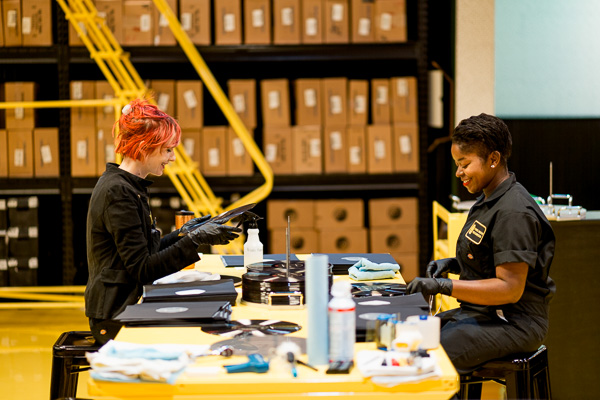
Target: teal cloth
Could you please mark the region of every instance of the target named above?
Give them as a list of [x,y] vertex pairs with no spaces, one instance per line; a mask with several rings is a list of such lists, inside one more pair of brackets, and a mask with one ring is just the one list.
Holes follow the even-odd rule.
[[395,272],[399,271],[400,267],[398,264],[386,263],[375,263],[371,261],[366,258],[362,258],[352,266],[355,267],[360,271],[379,271],[390,270]]
[[373,271],[369,270],[360,271],[359,269],[354,266],[349,268],[349,275],[351,279],[359,281],[368,280],[389,279],[395,277],[395,271],[391,270],[377,270]]

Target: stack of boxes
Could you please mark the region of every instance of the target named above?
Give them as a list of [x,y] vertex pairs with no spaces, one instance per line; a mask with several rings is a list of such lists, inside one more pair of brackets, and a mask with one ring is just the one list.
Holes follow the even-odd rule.
[[53,44],[52,39],[52,21],[51,0],[0,0],[0,8],[2,11],[2,16],[0,19],[0,47],[50,46]]

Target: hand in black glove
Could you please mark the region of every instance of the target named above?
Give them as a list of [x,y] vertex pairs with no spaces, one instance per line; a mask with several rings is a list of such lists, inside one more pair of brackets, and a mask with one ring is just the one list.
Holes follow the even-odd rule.
[[217,245],[225,245],[239,236],[239,232],[242,232],[242,229],[226,225],[222,225],[212,222],[207,222],[188,234],[194,243],[198,246],[202,244]]
[[407,287],[407,293],[411,294],[419,292],[427,296],[431,295],[435,295],[439,293],[450,296],[452,294],[453,286],[452,280],[443,278],[425,278],[417,277],[412,280]]
[[201,217],[192,219],[183,224],[179,229],[179,235],[182,236],[190,232],[199,226],[205,223],[211,218],[211,214],[208,214]]
[[443,259],[431,261],[428,265],[426,269],[426,276],[429,278],[433,278],[440,277],[444,273],[448,272],[456,274],[460,274],[460,267],[456,258],[445,258]]

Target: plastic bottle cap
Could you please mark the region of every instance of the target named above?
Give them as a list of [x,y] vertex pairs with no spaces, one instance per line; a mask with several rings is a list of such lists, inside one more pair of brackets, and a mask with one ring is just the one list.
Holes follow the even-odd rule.
[[351,283],[347,281],[335,281],[332,286],[331,291],[332,296],[337,297],[337,296],[342,297],[351,297]]
[[420,315],[419,319],[422,320],[427,320],[427,315]]

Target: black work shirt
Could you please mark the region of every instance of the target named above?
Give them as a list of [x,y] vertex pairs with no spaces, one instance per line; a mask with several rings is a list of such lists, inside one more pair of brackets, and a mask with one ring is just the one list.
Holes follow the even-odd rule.
[[508,319],[510,314],[526,314],[535,315],[547,319],[547,305],[555,292],[555,286],[548,274],[554,253],[555,239],[551,226],[544,214],[525,188],[517,182],[514,174],[510,173],[509,178],[502,182],[486,200],[483,194],[472,207],[457,242],[457,259],[461,267],[460,280],[490,279],[496,277],[496,266],[507,263],[525,262],[529,267],[524,293],[517,303],[500,306],[485,306],[475,305],[462,301],[460,307],[473,308],[486,312],[502,310]]
[[109,163],[106,170],[99,179],[93,191],[88,210],[86,239],[89,276],[85,292],[85,307],[86,317],[98,319],[112,319],[129,305],[136,303],[142,294],[143,285],[151,283],[155,280],[175,272],[199,260],[196,247],[189,237],[178,238],[176,230],[161,239],[153,223],[149,204],[148,189],[152,181],[138,177],[119,168],[117,164]]

